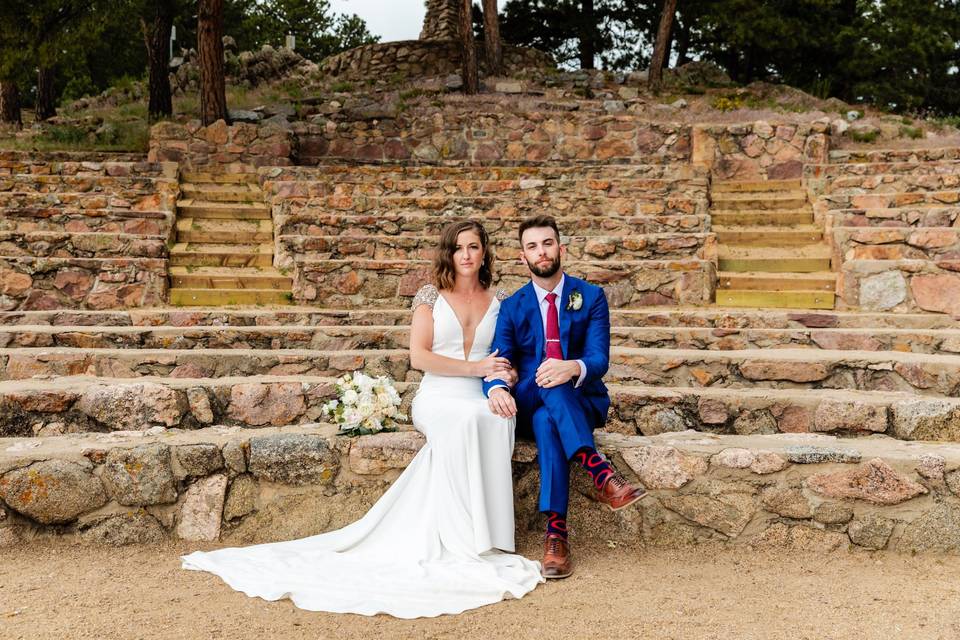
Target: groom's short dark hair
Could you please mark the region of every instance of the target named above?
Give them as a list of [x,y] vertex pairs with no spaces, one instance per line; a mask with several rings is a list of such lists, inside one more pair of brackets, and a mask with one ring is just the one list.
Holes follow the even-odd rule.
[[518,237],[522,246],[523,242],[522,240],[524,232],[531,228],[549,227],[554,230],[558,243],[560,240],[560,232],[554,217],[547,215],[538,215],[526,219],[520,224]]

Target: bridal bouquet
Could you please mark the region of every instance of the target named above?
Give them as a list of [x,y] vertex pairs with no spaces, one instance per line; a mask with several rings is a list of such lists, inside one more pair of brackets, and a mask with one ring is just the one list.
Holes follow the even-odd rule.
[[399,412],[401,398],[389,377],[381,376],[374,378],[361,372],[343,375],[337,382],[338,398],[325,403],[322,408],[323,415],[339,426],[341,434],[353,436],[365,435],[385,431],[396,431],[398,421],[406,420],[406,416]]

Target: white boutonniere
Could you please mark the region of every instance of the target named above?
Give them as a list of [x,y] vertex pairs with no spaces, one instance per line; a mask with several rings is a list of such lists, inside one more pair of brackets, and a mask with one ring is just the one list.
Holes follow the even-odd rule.
[[568,298],[568,303],[565,310],[571,310],[575,311],[580,309],[583,303],[583,299],[581,293],[577,290],[573,290],[570,294]]

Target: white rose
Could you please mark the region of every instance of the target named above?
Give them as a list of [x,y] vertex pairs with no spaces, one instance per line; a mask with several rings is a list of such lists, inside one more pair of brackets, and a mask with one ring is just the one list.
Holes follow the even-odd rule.
[[397,415],[397,407],[391,404],[386,406],[383,410],[384,415],[392,418]]
[[364,418],[368,417],[373,414],[374,408],[373,403],[369,402],[362,402],[357,405],[357,410],[362,417]]
[[377,395],[377,402],[383,407],[385,407],[392,404],[392,399],[388,392],[382,392]]
[[352,405],[356,403],[358,399],[358,395],[357,392],[351,389],[349,389],[343,393],[342,400],[345,405]]

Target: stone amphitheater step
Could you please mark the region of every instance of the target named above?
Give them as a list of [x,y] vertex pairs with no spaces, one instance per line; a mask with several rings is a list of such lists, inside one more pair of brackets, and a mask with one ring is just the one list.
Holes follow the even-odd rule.
[[870,176],[909,175],[915,176],[930,175],[950,175],[960,173],[960,161],[954,160],[922,161],[917,162],[903,161],[872,163],[857,162],[853,163],[836,163],[805,166],[805,172],[809,179],[832,179],[840,177],[853,176],[865,177]]
[[[539,212],[548,211],[557,216],[587,215],[616,217],[667,214],[692,214],[705,213],[707,209],[706,199],[680,196],[654,197],[647,199],[595,196],[578,196],[568,197],[549,195],[528,197],[516,196],[486,196],[414,197],[402,196],[368,197],[333,196],[312,198],[303,202],[287,201],[288,212],[295,213],[304,208],[322,211],[326,213],[381,215],[428,212],[438,215],[485,215],[494,211],[510,212],[514,215],[520,211]],[[218,217],[213,214],[226,210],[225,206],[213,208],[213,203],[202,205],[187,201],[191,204],[179,204],[182,215],[196,217]]]
[[[155,427],[193,429],[212,423],[244,428],[311,423],[320,418],[322,405],[337,396],[335,377],[302,375],[272,376],[251,375],[238,377],[200,378],[142,377],[137,379],[82,376],[61,377],[50,380],[0,380],[0,437],[23,437],[125,430],[141,431]],[[653,435],[691,430],[716,434],[763,435],[778,433],[830,433],[846,439],[842,441],[856,447],[866,441],[855,436],[888,435],[884,440],[960,440],[960,398],[923,398],[909,393],[824,389],[736,389],[610,385],[611,411],[606,430],[613,433]],[[408,411],[417,383],[397,382],[396,386],[403,399],[401,410]],[[261,398],[251,406],[250,398]]]
[[605,379],[612,383],[691,387],[704,386],[739,388],[746,386],[758,388],[832,388],[880,391],[903,391],[931,397],[956,397],[960,383],[960,356],[894,352],[849,351],[822,349],[751,349],[739,350],[653,349],[618,347],[612,349],[610,370]]
[[273,243],[247,244],[184,243],[176,243],[170,251],[170,266],[194,267],[213,266],[246,267],[268,267],[273,265]]
[[[321,350],[404,349],[408,348],[409,330],[408,325],[371,325],[349,324],[309,326],[280,324],[247,326],[132,326],[34,325],[0,326],[0,348],[30,348],[47,347],[123,349],[317,349]],[[954,329],[880,328],[744,328],[611,326],[611,343],[615,346],[722,350],[804,348],[843,351],[891,351],[953,355],[960,354],[960,324]]]
[[244,220],[253,219],[271,219],[270,209],[264,203],[237,203],[207,202],[196,200],[186,199],[177,201],[177,208],[181,216],[198,219],[203,218]]
[[182,183],[180,187],[182,198],[192,200],[210,202],[228,202],[239,203],[262,202],[263,194],[259,186],[244,184],[228,184],[212,183],[208,184],[198,183]]
[[100,194],[117,197],[121,194],[142,194],[159,193],[172,194],[178,189],[175,178],[150,176],[125,176],[119,177],[94,175],[88,176],[66,175],[44,175],[18,174],[10,176],[0,176],[0,193],[23,194],[75,194],[79,193]]
[[[615,384],[681,387],[824,388],[907,392],[929,397],[955,397],[960,387],[960,355],[952,355],[798,348],[725,350],[672,349],[613,347],[606,381]],[[336,377],[360,369],[374,375],[387,375],[396,380],[419,380],[419,373],[410,369],[406,349],[319,350],[315,349],[80,349],[45,347],[0,349],[0,362],[4,362],[3,379],[15,380],[41,376],[84,375],[137,378],[143,376],[197,377],[222,377],[248,375],[299,375]]]
[[780,247],[806,245],[823,241],[823,230],[815,225],[798,225],[787,228],[779,226],[748,226],[744,225],[732,227],[719,226],[715,224],[712,228],[720,244],[727,245],[769,246]]
[[53,193],[18,192],[0,192],[0,209],[15,208],[44,209],[52,207],[86,209],[102,209],[161,210],[172,209],[174,193],[159,193],[153,190],[144,189],[141,193],[124,192],[123,197],[108,193],[57,192]]
[[189,218],[179,218],[176,223],[177,241],[183,243],[215,244],[220,243],[264,243],[273,241],[273,224],[271,220],[264,219],[258,220],[197,219]]
[[805,191],[794,192],[748,193],[727,192],[711,193],[712,207],[717,210],[730,211],[784,210],[796,210],[807,206],[807,199]]
[[318,180],[271,183],[272,196],[282,198],[356,197],[446,197],[457,196],[508,195],[527,198],[552,194],[566,197],[600,195],[611,197],[631,197],[648,200],[652,198],[680,194],[691,196],[706,196],[707,188],[706,180],[682,180],[621,178],[595,179],[561,179],[479,180],[462,179],[440,180],[384,180],[376,182],[331,182],[328,176]]
[[85,209],[54,207],[27,207],[23,208],[0,208],[0,229],[13,232],[52,231],[76,232],[95,231],[166,236],[170,232],[175,214],[171,211],[99,208]]
[[842,253],[845,261],[856,260],[898,260],[905,259],[928,260],[956,260],[960,255],[957,251],[960,247],[960,227],[870,227],[864,228],[834,227],[832,230],[833,242],[838,252]]
[[719,271],[752,272],[783,273],[787,272],[802,273],[830,271],[830,248],[823,244],[815,244],[787,248],[771,247],[760,247],[718,246]]
[[293,279],[272,267],[223,268],[219,267],[171,267],[170,272],[171,286],[176,288],[197,289],[276,289],[290,292]]
[[947,191],[924,191],[856,194],[825,194],[821,199],[827,203],[827,208],[832,210],[853,208],[868,209],[898,208],[909,207],[936,207],[941,208],[945,205],[956,205],[960,200],[960,190],[951,190]]
[[[61,309],[0,312],[0,326],[31,325],[105,327],[147,327],[170,326],[174,327],[299,326],[353,326],[408,325],[410,321],[409,303],[395,308],[367,309],[344,309],[300,306],[295,307],[231,309],[201,308],[186,310],[174,307],[119,310],[83,310]],[[703,328],[723,330],[750,329],[906,329],[915,330],[958,329],[960,319],[944,314],[922,313],[869,313],[844,311],[816,312],[685,306],[669,307],[656,306],[634,309],[611,309],[611,324],[620,327]]]
[[9,256],[15,255],[45,257],[71,256],[83,258],[124,257],[138,257],[159,258],[167,256],[166,236],[157,235],[149,236],[118,233],[55,232],[37,231],[22,233],[0,232],[0,253]]
[[711,192],[716,193],[739,193],[762,192],[802,192],[802,181],[798,180],[771,180],[749,181],[726,181],[714,180],[711,184]]
[[957,188],[960,184],[960,174],[929,174],[923,175],[901,174],[893,175],[876,175],[865,178],[860,176],[837,177],[826,182],[824,193],[831,195],[853,195],[881,193],[907,193],[921,191],[945,191]]
[[547,180],[566,179],[664,179],[707,180],[708,174],[706,169],[689,164],[670,163],[646,164],[639,163],[625,164],[606,163],[601,164],[568,163],[559,165],[533,164],[512,166],[478,165],[472,166],[456,165],[442,166],[420,165],[373,165],[327,164],[311,167],[292,167],[259,169],[259,177],[266,183],[317,179],[318,176],[328,176],[335,182],[381,182],[385,180],[485,180],[489,181],[539,179]]
[[[568,259],[579,260],[612,260],[677,259],[691,258],[712,259],[716,253],[714,238],[707,233],[652,234],[625,236],[564,236]],[[437,242],[436,236],[369,236],[365,235],[333,236],[279,236],[279,243],[299,259],[339,259],[360,258],[378,260],[433,259]],[[519,240],[512,235],[495,239],[495,253],[500,260],[515,260],[519,252]]]
[[[278,427],[267,424],[254,431],[219,424],[185,432],[159,427],[150,432],[81,433],[39,438],[7,438],[0,441],[1,496],[5,503],[0,535],[13,554],[40,539],[97,545],[140,544],[179,539],[223,545],[270,541],[277,537],[277,513],[294,522],[333,518],[312,533],[335,528],[357,513],[416,456],[425,439],[413,430],[354,438],[338,436],[332,424],[308,423]],[[908,443],[885,438],[841,439],[824,434],[727,435],[695,433],[666,433],[651,437],[596,432],[597,448],[652,493],[641,508],[629,514],[630,527],[591,498],[585,474],[572,475],[573,526],[593,526],[597,538],[624,549],[657,546],[688,554],[691,544],[738,545],[747,553],[795,551],[818,559],[833,550],[940,554],[957,551],[958,528],[951,504],[957,489],[957,448],[937,443]],[[512,456],[519,486],[535,486],[536,447],[519,440]],[[532,534],[539,522],[534,491],[518,492],[517,523]],[[39,482],[46,488],[43,492],[19,491]]]
[[829,159],[832,164],[911,162],[927,162],[947,160],[949,161],[960,160],[960,147],[941,147],[939,148],[927,148],[884,150],[867,149],[853,150],[832,150],[829,154]]
[[[426,235],[436,237],[450,221],[447,217],[427,214],[417,212],[379,216],[345,215],[326,213],[284,215],[279,223],[278,234],[282,236],[408,235]],[[564,235],[585,236],[659,234],[679,232],[701,233],[709,230],[709,216],[705,214],[669,214],[658,216],[640,216],[609,218],[597,216],[556,216],[556,222]],[[491,236],[501,238],[514,236],[525,216],[509,215],[492,215],[483,217],[484,227]]]
[[929,227],[960,227],[960,207],[932,207],[876,208],[858,208],[836,209],[827,211],[833,226],[864,227],[904,227],[908,226]]
[[771,226],[790,227],[800,225],[810,225],[814,223],[814,215],[811,208],[790,210],[737,210],[713,209],[709,215],[714,225],[725,227],[748,226]]

